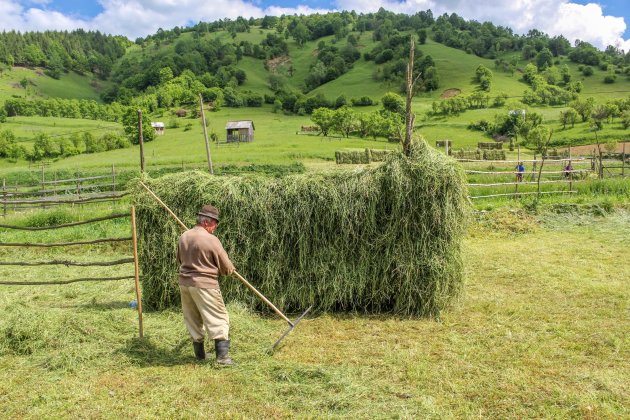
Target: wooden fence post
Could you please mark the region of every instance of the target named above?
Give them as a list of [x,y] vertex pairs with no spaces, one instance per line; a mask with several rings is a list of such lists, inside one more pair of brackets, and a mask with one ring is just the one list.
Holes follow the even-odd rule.
[[7,202],[6,204],[7,199],[6,184],[6,180],[7,179],[3,178],[3,217],[6,217],[7,213]]
[[[45,179],[45,171],[43,162],[42,160],[41,171],[41,184],[42,196],[45,201],[46,195],[46,194],[47,193],[43,192],[45,189],[45,183],[44,185]],[[45,203],[42,203],[42,208],[46,208]]]
[[568,167],[570,168],[569,177],[569,191],[572,191],[573,177],[573,170],[571,162],[572,162],[571,158],[572,158],[571,150],[571,146],[569,144],[568,150],[569,156]]
[[135,275],[135,283],[137,307],[138,314],[139,320],[139,337],[143,339],[143,329],[142,306],[141,293],[140,289],[139,278],[138,252],[137,245],[137,234],[136,223],[135,206],[131,206],[131,211],[132,236],[133,244],[134,267]]
[[[520,166],[521,158],[520,147],[520,143],[517,147],[517,161],[518,161],[517,165]],[[517,182],[515,184],[515,192],[517,195],[518,191],[518,179]]]
[[622,178],[625,177],[626,156],[625,149],[626,143],[624,140],[622,148]]
[[112,164],[112,190],[114,194],[116,191],[116,179],[115,166],[116,165]]
[[199,94],[200,104],[200,110],[203,129],[207,157],[209,173],[213,175],[213,167],[208,139],[207,129],[206,124],[205,115],[203,107],[203,98],[200,92]]
[[142,112],[139,108],[137,111],[138,115],[138,129],[140,152],[140,165],[141,173],[144,173],[145,169],[144,149],[143,138],[142,116]]

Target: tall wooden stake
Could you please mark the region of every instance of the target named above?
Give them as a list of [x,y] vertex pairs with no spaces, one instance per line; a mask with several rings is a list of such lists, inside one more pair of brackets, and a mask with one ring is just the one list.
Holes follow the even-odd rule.
[[625,151],[626,143],[624,140],[622,147],[622,177],[625,177],[626,155]]
[[145,169],[144,149],[143,138],[142,116],[142,112],[139,108],[138,111],[138,129],[140,152],[140,168],[142,173],[144,173]]
[[137,239],[136,220],[135,211],[135,206],[131,206],[131,211],[132,234],[133,246],[134,268],[135,272],[135,283],[137,307],[138,314],[139,320],[139,337],[143,339],[143,328],[142,307],[141,294],[139,280],[139,269],[138,260]]
[[[521,165],[521,146],[520,143],[517,147],[517,156],[516,160],[518,161],[517,167]],[[517,181],[514,185],[514,192],[517,193],[518,193],[518,174],[516,174],[516,181]]]
[[112,189],[115,194],[116,191],[116,179],[115,166],[116,165],[112,164]]
[[568,149],[568,154],[569,159],[568,163],[568,167],[571,168],[569,174],[569,191],[572,191],[573,177],[573,171],[571,159],[572,158],[571,147],[569,144]]
[[207,155],[208,167],[210,174],[213,174],[213,168],[210,149],[208,139],[207,129],[206,124],[205,115],[203,107],[203,99],[201,93],[199,94],[200,104],[200,110],[201,116],[204,135],[206,150]]
[[403,153],[408,156],[411,151],[411,145],[412,135],[415,117],[412,113],[412,104],[414,85],[413,71],[414,67],[414,53],[415,47],[413,37],[410,37],[410,47],[409,60],[407,68],[406,86],[407,90],[405,116],[405,137],[403,143]]
[[3,217],[6,217],[7,213],[7,202],[6,204],[7,199],[6,184],[6,180],[7,179],[3,178]]

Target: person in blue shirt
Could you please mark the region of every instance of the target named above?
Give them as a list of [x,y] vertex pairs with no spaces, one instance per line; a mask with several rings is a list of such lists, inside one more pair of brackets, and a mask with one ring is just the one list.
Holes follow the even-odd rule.
[[517,182],[522,182],[523,180],[523,175],[525,172],[525,167],[523,164],[523,162],[519,162],[515,169],[516,171],[516,176]]

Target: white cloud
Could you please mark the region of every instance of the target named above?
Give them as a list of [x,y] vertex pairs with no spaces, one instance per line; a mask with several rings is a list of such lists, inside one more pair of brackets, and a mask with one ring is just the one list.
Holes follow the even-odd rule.
[[[104,11],[91,19],[85,20],[50,10],[50,0],[36,0],[29,3],[41,5],[30,7],[21,6],[18,0],[0,0],[0,28],[22,30],[70,29],[81,28],[99,30],[106,33],[121,34],[133,39],[155,33],[158,28],[168,29],[177,26],[185,26],[192,22],[216,20],[220,18],[257,17],[267,15],[324,13],[329,10],[300,5],[290,8],[275,6],[264,8],[260,6],[260,0],[213,0],[209,1],[187,0],[99,0]],[[611,44],[630,52],[630,41],[622,38],[626,25],[623,18],[604,15],[601,5],[593,3],[582,5],[572,3],[568,0],[404,0],[336,0],[336,10],[354,10],[358,12],[372,12],[382,8],[396,12],[409,14],[430,8],[435,16],[453,12],[467,19],[487,21],[512,28],[516,33],[524,33],[531,29],[536,28],[553,36],[562,34],[572,42],[576,39],[587,41],[602,49]]]

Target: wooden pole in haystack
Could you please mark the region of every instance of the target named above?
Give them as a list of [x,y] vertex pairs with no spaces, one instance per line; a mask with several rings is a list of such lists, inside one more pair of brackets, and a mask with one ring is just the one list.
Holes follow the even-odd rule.
[[134,267],[135,275],[135,283],[137,308],[139,320],[139,337],[143,339],[143,328],[142,307],[141,294],[139,280],[138,248],[137,245],[137,236],[136,221],[135,206],[132,206],[131,211],[132,236],[133,246]]
[[142,112],[139,108],[137,111],[138,115],[138,137],[140,149],[140,168],[142,173],[144,173],[145,169],[144,149],[143,138],[142,116]]
[[208,165],[209,173],[213,175],[213,166],[212,162],[210,149],[209,144],[206,124],[205,115],[203,107],[203,99],[201,93],[199,94],[200,104],[200,110],[203,129],[207,156]]

